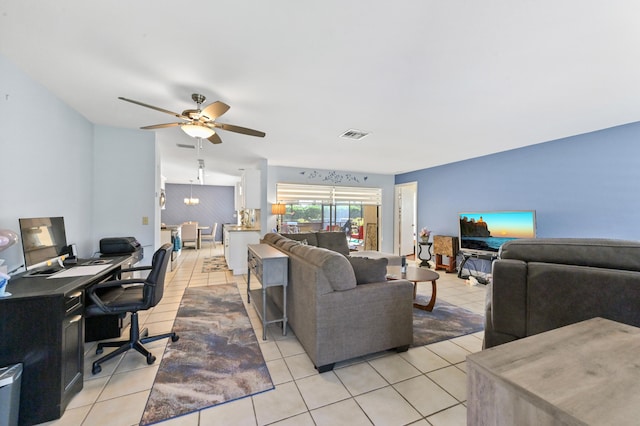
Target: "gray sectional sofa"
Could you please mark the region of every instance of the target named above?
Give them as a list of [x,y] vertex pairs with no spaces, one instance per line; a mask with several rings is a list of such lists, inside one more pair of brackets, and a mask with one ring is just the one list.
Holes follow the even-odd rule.
[[640,242],[605,239],[523,239],[505,243],[492,267],[493,279],[487,290],[484,347],[488,348],[518,339],[595,317],[600,317],[640,327]]
[[[336,250],[342,250],[337,236],[321,234],[339,234],[328,232],[316,235],[330,248],[317,247],[310,241],[297,241],[276,233],[265,234],[262,241],[275,247],[289,256],[289,282],[287,290],[287,309],[288,323],[315,366],[321,372],[331,370],[336,362],[390,349],[407,350],[413,339],[413,285],[407,280],[386,281],[387,259],[351,259]],[[281,288],[277,287],[268,288],[269,297],[282,309],[283,304]],[[343,233],[341,238],[347,243]]]

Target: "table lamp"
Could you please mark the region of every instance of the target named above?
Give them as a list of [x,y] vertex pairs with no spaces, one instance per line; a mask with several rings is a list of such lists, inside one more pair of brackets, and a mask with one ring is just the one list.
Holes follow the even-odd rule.
[[277,215],[277,219],[276,230],[278,232],[280,232],[281,225],[282,215],[286,213],[286,206],[285,204],[275,203],[277,204],[272,204],[271,209],[272,214]]

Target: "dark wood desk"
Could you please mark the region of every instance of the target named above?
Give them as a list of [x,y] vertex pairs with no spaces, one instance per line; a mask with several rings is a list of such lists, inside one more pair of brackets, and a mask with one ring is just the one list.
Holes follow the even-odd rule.
[[[90,285],[104,280],[123,267],[129,267],[131,256],[110,257],[109,262],[104,269],[95,274],[64,278],[30,277],[20,274],[11,278],[6,289],[13,295],[0,299],[0,366],[23,363],[20,400],[19,425],[32,425],[60,418],[72,397],[82,389],[84,373],[84,289]],[[77,262],[81,267],[88,259]]]

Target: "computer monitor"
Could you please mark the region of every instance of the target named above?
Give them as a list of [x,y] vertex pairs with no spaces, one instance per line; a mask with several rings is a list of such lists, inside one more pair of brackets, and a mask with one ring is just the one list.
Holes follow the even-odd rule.
[[49,265],[61,257],[66,254],[67,244],[64,221],[64,217],[44,217],[42,218],[19,218],[19,225],[25,263],[25,267],[27,271],[36,268]]

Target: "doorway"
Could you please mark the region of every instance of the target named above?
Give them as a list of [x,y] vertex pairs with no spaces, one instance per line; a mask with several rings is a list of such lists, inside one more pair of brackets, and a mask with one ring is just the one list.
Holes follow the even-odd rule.
[[394,213],[396,226],[394,228],[394,252],[399,255],[413,255],[416,251],[416,234],[417,212],[417,182],[395,185],[395,198]]

